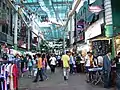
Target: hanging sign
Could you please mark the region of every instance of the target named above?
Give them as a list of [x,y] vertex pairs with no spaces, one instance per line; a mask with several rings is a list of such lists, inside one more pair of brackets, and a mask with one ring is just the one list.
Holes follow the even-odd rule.
[[77,22],[76,29],[77,41],[85,40],[84,39],[84,20],[80,20]]

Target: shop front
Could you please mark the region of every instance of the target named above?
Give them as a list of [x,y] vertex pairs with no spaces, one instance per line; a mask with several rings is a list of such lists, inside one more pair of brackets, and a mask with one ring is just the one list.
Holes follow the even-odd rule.
[[100,19],[87,28],[87,31],[85,33],[85,39],[86,43],[88,41],[90,42],[87,44],[91,45],[92,52],[93,52],[95,56],[101,56],[105,55],[108,51],[109,49],[110,51],[110,40],[107,38],[105,38],[103,33],[104,31],[104,29],[102,29],[103,19],[104,18]]
[[84,42],[85,38],[84,25],[84,20],[80,19],[82,20],[78,20],[76,24],[76,47],[77,45],[76,49],[77,47],[77,52],[80,52],[82,48],[83,46],[84,48],[85,43]]

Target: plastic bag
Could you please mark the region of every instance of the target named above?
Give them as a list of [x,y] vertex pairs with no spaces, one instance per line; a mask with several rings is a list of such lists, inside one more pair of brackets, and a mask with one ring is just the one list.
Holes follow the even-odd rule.
[[48,64],[47,66],[47,70],[50,70],[50,66]]
[[25,68],[22,70],[25,72],[29,71]]
[[34,72],[34,76],[38,75],[37,74],[37,69],[35,69]]

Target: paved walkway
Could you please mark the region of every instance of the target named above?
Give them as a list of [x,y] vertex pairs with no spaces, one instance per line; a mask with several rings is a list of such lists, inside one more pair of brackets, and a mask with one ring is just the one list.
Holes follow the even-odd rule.
[[108,90],[101,87],[103,86],[94,86],[89,84],[85,82],[85,76],[84,74],[80,74],[70,75],[69,79],[68,81],[64,81],[62,75],[62,71],[61,69],[57,69],[55,74],[50,74],[52,73],[48,72],[49,76],[49,79],[43,82],[39,82],[35,83],[31,82],[35,79],[33,78],[28,78],[27,76],[20,79],[19,81],[20,87],[19,85],[19,90]]

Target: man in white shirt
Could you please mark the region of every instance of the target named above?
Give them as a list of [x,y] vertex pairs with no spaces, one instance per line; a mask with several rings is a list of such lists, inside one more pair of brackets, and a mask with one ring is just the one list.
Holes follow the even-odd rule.
[[50,59],[51,72],[54,73],[55,71],[56,63],[56,59],[54,55],[52,55]]
[[101,67],[103,66],[103,57],[102,56],[98,56],[97,58],[98,62],[98,66]]

